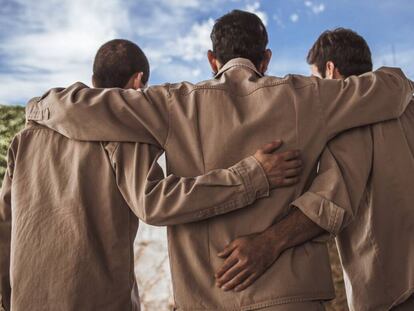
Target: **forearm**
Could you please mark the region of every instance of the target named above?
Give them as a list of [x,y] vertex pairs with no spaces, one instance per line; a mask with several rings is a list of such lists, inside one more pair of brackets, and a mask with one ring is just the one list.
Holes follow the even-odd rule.
[[290,248],[297,246],[313,239],[327,232],[315,223],[299,210],[295,208],[284,218],[267,229],[262,234],[263,237],[268,240],[278,253]]
[[[133,211],[142,221],[154,225],[172,225],[197,221],[245,207],[259,198],[269,196],[270,186],[267,177],[262,167],[254,157],[244,159],[228,169],[217,169],[195,177],[181,177],[172,174],[166,177],[157,161],[163,151],[155,146],[144,144],[121,143],[116,147],[111,160],[115,169],[117,185],[127,203]],[[113,150],[113,143],[105,147]]]
[[48,127],[71,139],[86,141],[116,141],[150,143],[162,147],[165,143],[169,127],[168,87],[159,86],[141,90],[106,89],[90,88],[83,84],[78,82],[67,88],[52,89],[40,98],[36,98],[30,101],[26,108],[26,118]]
[[145,190],[140,193],[141,197],[137,211],[143,221],[153,225],[172,225],[197,221],[223,214],[248,206],[256,200],[269,195],[269,184],[265,174],[260,165],[252,156],[241,161],[229,169],[214,170],[198,177],[178,177],[172,174],[165,178],[159,174],[150,174],[145,186]]

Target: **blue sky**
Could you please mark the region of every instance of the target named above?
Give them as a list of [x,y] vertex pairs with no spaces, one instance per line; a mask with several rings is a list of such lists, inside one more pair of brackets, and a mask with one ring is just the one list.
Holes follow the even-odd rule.
[[322,31],[340,26],[354,29],[366,38],[372,50],[375,68],[384,65],[402,67],[408,76],[414,79],[414,20],[412,16],[414,9],[414,1],[410,0],[263,0],[92,0],[80,0],[0,0],[0,104],[23,104],[30,98],[41,94],[51,87],[68,85],[78,80],[90,84],[91,70],[94,54],[101,44],[113,38],[127,38],[139,44],[148,55],[151,65],[150,84],[186,80],[194,82],[210,78],[211,74],[205,56],[211,45],[209,36],[214,19],[235,8],[256,12],[265,22],[268,29],[273,56],[268,74],[283,76],[288,73],[310,74],[305,59],[308,49]]

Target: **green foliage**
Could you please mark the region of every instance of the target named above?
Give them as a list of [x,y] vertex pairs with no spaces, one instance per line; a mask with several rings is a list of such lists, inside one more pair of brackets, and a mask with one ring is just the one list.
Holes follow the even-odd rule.
[[7,151],[10,144],[14,136],[24,127],[25,121],[25,108],[20,106],[6,106],[0,105],[0,186],[3,179],[6,170],[7,162]]

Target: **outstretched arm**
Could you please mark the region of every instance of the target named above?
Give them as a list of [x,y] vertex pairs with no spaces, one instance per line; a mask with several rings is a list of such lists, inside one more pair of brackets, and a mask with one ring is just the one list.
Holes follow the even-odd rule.
[[78,82],[67,88],[56,88],[50,90],[40,98],[33,98],[26,106],[26,118],[48,127],[71,139],[86,141],[115,141],[148,143],[163,147],[166,141],[170,125],[170,96],[169,85],[156,86],[145,89],[134,90],[130,89],[126,90],[116,88],[110,89],[90,88],[82,83]]
[[[176,103],[171,100],[174,87],[168,84],[160,86],[153,86],[144,90],[100,89],[92,89],[81,83],[76,83],[65,89],[52,89],[40,99],[31,101],[27,107],[27,118],[49,127],[70,138],[78,140],[95,141],[116,141],[150,143],[163,147],[166,141],[170,126],[169,122],[170,110]],[[383,67],[376,71],[359,76],[354,76],[344,80],[316,80],[316,90],[314,96],[320,96],[320,107],[326,127],[326,133],[327,141],[340,132],[348,129],[399,117],[403,112],[412,96],[413,86],[400,69]]]
[[413,95],[414,87],[401,70],[397,68],[383,67],[375,71],[358,76],[352,76],[344,80],[317,79],[318,91],[321,102],[321,113],[323,118],[326,131],[326,137],[328,141],[341,132],[353,128],[398,118],[403,114]]
[[246,206],[260,198],[268,196],[270,188],[288,186],[298,183],[302,162],[298,159],[299,151],[289,151],[277,154],[271,153],[280,146],[280,142],[274,142],[257,151],[254,157],[248,157],[228,169],[218,169],[196,177],[178,177],[171,174],[165,178],[162,170],[156,161],[163,151],[151,145],[124,143],[118,145],[112,157],[112,161],[116,172],[117,184],[126,201],[140,219],[152,225],[171,225],[197,221],[217,215],[233,211]]

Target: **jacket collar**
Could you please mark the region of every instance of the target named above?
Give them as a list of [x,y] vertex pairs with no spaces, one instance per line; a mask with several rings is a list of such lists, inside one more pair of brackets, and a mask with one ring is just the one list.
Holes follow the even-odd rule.
[[263,76],[256,68],[253,63],[249,60],[244,58],[234,58],[226,63],[217,73],[214,78],[219,78],[223,73],[230,69],[234,67],[244,67],[249,69],[257,74],[261,77]]

